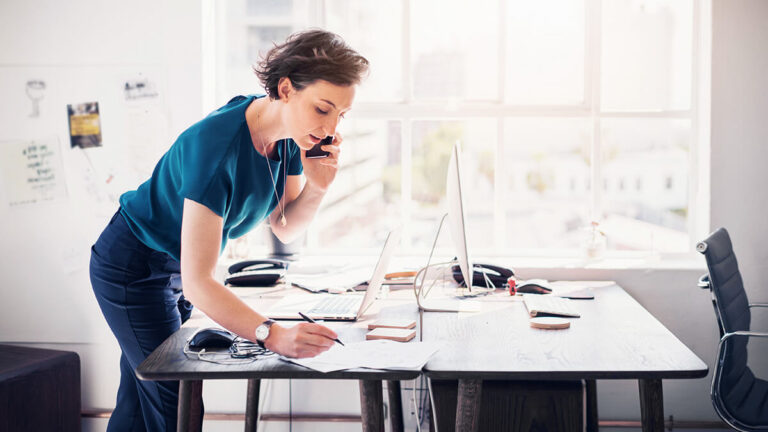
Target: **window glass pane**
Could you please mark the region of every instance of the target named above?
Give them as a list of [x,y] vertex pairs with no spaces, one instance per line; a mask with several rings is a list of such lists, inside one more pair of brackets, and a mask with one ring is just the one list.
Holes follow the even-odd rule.
[[693,17],[692,0],[612,0],[602,2],[602,81],[601,98],[603,110],[653,110],[686,109],[690,108]]
[[[217,61],[218,80],[216,84],[216,96],[218,105],[224,104],[232,97],[239,94],[264,93],[263,87],[253,72],[252,66],[256,65],[261,55],[270,49],[274,42],[282,42],[292,32],[290,7],[286,12],[283,7],[277,7],[269,2],[260,2],[238,0],[222,3],[220,7],[226,18],[227,25],[218,28],[219,38]],[[263,10],[270,18],[256,22],[249,20],[247,14],[252,14],[256,9]],[[275,14],[284,13],[282,19]]]
[[340,169],[322,204],[310,228],[310,236],[317,241],[309,241],[309,246],[321,249],[354,248],[371,248],[380,250],[389,230],[400,224],[401,126],[400,121],[378,120],[356,120],[350,116],[340,128],[344,138],[340,160]]
[[578,104],[584,101],[585,12],[583,2],[571,0],[552,0],[540,1],[517,0],[507,2],[506,33],[507,33],[506,98],[509,103],[521,105],[552,104]]
[[225,103],[233,96],[239,94],[264,93],[264,89],[252,69],[266,52],[276,43],[282,43],[292,32],[308,27],[313,2],[307,0],[229,0],[225,2],[217,2],[217,7],[222,17],[219,21],[225,24],[217,27],[216,66],[217,70],[216,97],[218,105]]
[[688,207],[688,163],[691,134],[691,121],[679,119],[603,119],[602,132],[603,201],[604,213],[601,227],[606,234],[609,248],[627,250],[644,250],[658,252],[682,252],[688,249],[687,219]]
[[246,0],[246,12],[248,16],[271,17],[279,17],[290,16],[292,12],[293,2],[290,0]]
[[470,3],[460,0],[420,0],[411,2],[411,54],[413,81],[413,94],[416,99],[443,99],[498,100],[498,75],[499,71],[498,52],[498,0],[477,0]]
[[248,55],[243,60],[249,60],[251,64],[256,65],[267,52],[273,47],[275,43],[282,43],[292,32],[291,26],[249,26],[247,29],[248,33],[247,46]]
[[506,189],[509,198],[505,200],[507,240],[505,244],[514,249],[541,249],[546,248],[569,249],[580,248],[583,244],[586,228],[589,224],[590,188],[590,121],[585,119],[523,118],[505,120],[504,162]]
[[342,36],[349,45],[370,61],[370,74],[364,81],[357,96],[357,101],[395,101],[403,99],[402,72],[402,5],[400,1],[344,0],[327,2],[325,7],[326,13],[326,29],[337,33]]
[[[447,212],[446,187],[447,168],[454,143],[460,140],[463,151],[462,158],[462,182],[466,189],[462,191],[465,205],[467,242],[471,254],[493,247],[494,174],[495,148],[497,140],[497,122],[492,119],[469,119],[461,121],[418,121],[413,123],[412,184],[413,209],[411,230],[413,234],[412,245],[422,251],[431,248],[440,219]],[[444,225],[438,247],[453,248],[448,228]]]

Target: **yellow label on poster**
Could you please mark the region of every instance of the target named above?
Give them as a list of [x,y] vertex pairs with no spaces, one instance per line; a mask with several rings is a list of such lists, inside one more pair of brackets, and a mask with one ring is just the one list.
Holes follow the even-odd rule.
[[71,135],[96,135],[100,133],[100,127],[99,114],[77,114],[70,117],[70,125]]

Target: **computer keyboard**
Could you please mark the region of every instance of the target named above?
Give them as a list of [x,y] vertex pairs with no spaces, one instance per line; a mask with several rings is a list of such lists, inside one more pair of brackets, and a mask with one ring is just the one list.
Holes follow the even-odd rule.
[[333,295],[325,298],[318,302],[313,308],[308,311],[309,314],[335,314],[356,313],[361,301],[360,297],[358,296]]
[[580,315],[573,306],[573,301],[569,299],[549,295],[525,294],[523,300],[528,311],[531,317],[540,316],[549,316],[580,317]]

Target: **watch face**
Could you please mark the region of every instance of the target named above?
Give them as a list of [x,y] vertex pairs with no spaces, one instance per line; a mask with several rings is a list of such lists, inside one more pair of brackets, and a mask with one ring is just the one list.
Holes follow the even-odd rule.
[[256,332],[256,336],[257,340],[262,341],[268,337],[269,333],[269,327],[266,325],[262,324],[257,327]]

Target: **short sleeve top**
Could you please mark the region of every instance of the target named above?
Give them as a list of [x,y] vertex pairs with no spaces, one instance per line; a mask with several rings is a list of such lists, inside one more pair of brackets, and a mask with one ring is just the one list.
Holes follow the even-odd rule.
[[135,190],[124,193],[120,198],[121,212],[133,233],[150,248],[167,253],[175,259],[180,261],[180,244],[183,201],[187,198],[205,206],[223,219],[221,254],[228,239],[243,236],[271,213],[284,193],[284,179],[286,175],[300,175],[303,171],[299,148],[291,138],[277,141],[277,160],[267,158],[255,150],[245,116],[246,108],[256,99],[264,96],[236,96],[229,102],[183,132],[156,165],[151,177]]

